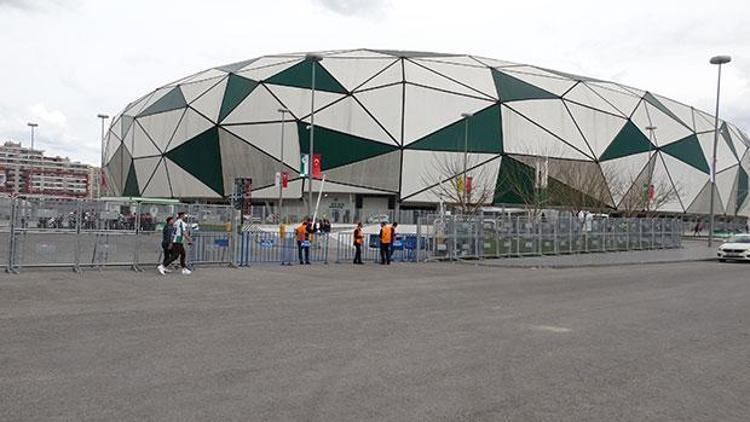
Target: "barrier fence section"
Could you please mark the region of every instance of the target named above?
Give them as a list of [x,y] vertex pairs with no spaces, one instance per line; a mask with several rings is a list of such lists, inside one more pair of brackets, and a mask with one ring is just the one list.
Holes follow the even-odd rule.
[[127,266],[139,271],[144,266],[157,265],[163,258],[161,249],[162,231],[167,216],[175,216],[178,211],[185,211],[193,244],[187,247],[189,265],[218,264],[228,264],[232,263],[231,232],[232,210],[227,206],[131,201],[93,200],[65,198],[16,197],[12,198],[0,198],[0,256],[5,257],[5,268],[7,272],[18,272],[24,268],[47,267],[68,267],[78,271],[88,268],[101,268],[107,266]]
[[669,248],[682,247],[683,221],[679,218],[609,218],[584,220],[573,217],[550,220],[519,217],[507,218],[492,218],[449,216],[445,218],[422,219],[417,225],[415,261],[434,259],[470,259],[569,254]]
[[[419,247],[426,250],[429,245],[427,238],[423,238],[421,244],[418,240],[418,235],[411,233],[398,233],[391,246],[391,260],[395,262],[413,262],[417,261],[417,251]],[[354,245],[353,231],[351,232],[342,232],[336,233],[335,252],[335,262],[340,263],[353,262],[356,249]],[[364,243],[362,246],[362,260],[370,262],[381,262],[380,243],[379,234],[366,234]]]
[[[293,232],[288,232],[283,235],[279,232],[274,232],[255,230],[242,231],[239,237],[237,259],[237,265],[242,266],[264,263],[276,263],[284,265],[290,265],[304,260],[304,250],[300,251],[300,244],[296,239]],[[309,254],[310,262],[329,263],[329,235],[324,233],[317,233],[310,236],[309,245]],[[300,259],[300,252],[303,252],[302,259]]]

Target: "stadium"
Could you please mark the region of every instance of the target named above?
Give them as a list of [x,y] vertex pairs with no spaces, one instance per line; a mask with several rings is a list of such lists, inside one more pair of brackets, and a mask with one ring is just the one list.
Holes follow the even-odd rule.
[[[539,67],[468,55],[364,49],[265,56],[209,69],[160,87],[127,105],[106,132],[105,166],[110,193],[117,195],[223,202],[233,193],[235,177],[251,178],[253,202],[275,204],[279,195],[275,173],[288,172],[288,185],[283,191],[285,205],[301,205],[306,198],[307,179],[300,176],[302,154],[309,152],[311,134],[325,179],[323,208],[392,209],[396,207],[433,209],[441,202],[452,203],[451,188],[463,192],[462,172],[471,177],[474,200],[490,205],[522,204],[530,200],[523,194],[543,188],[550,191],[548,205],[623,211],[633,207],[668,213],[708,214],[711,193],[710,168],[714,138],[714,116],[655,93],[611,82]],[[716,168],[716,212],[727,215],[747,215],[750,211],[748,196],[748,137],[732,123],[720,121]],[[313,189],[318,190],[320,181],[313,180]]]

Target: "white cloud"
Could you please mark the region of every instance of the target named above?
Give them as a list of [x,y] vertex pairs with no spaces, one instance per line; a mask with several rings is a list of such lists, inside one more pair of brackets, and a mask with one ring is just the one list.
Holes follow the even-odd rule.
[[328,9],[341,15],[352,16],[356,15],[358,16],[373,17],[382,16],[390,6],[390,2],[386,0],[314,0],[315,2]]

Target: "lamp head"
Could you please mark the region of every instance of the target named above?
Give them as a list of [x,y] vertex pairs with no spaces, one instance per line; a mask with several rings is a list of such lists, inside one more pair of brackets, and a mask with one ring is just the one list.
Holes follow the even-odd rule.
[[717,55],[719,56],[715,56],[710,59],[710,63],[716,65],[720,65],[725,64],[731,62],[731,57],[727,55]]

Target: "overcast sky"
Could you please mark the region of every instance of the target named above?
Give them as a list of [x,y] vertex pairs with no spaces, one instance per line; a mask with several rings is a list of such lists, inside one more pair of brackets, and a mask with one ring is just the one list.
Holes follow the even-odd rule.
[[746,0],[684,1],[630,0],[623,2],[583,1],[549,1],[339,0],[207,1],[189,0],[0,0],[0,141],[10,139],[28,142],[28,120],[40,123],[36,145],[50,152],[97,165],[99,161],[99,113],[115,115],[130,101],[159,86],[206,68],[262,55],[286,52],[357,48],[377,48],[466,53],[531,64],[620,82],[670,97],[710,112],[714,108],[716,69],[707,63],[712,54],[732,54],[733,62],[724,69],[721,115],[750,133],[750,3]]

